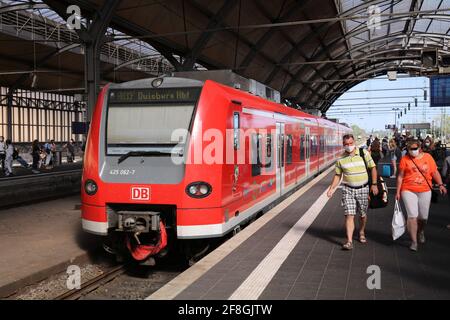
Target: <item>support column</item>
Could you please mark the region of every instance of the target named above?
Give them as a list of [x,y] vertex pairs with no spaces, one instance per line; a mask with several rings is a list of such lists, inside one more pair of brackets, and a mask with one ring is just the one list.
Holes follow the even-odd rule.
[[10,90],[8,90],[7,99],[7,137],[5,138],[13,140],[13,135],[12,116],[12,112],[13,96],[13,92],[10,88]]
[[89,41],[85,41],[85,59],[86,67],[85,71],[86,77],[86,93],[88,98],[87,111],[87,122],[91,121],[92,116],[99,91],[101,76],[100,60],[101,48],[105,40],[105,34],[108,26],[117,8],[120,4],[122,0],[108,0],[97,13],[87,31]]
[[96,102],[99,91],[100,75],[101,71],[100,66],[100,55],[99,51],[96,47],[96,44],[91,42],[92,43],[86,43],[85,48],[85,92],[87,96],[87,104],[86,117],[85,121],[90,122]]

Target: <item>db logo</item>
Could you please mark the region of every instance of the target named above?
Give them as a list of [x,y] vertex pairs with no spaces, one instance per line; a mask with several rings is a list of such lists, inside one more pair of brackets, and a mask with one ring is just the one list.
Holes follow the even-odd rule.
[[134,200],[150,200],[150,188],[138,187],[132,187],[131,190],[131,199]]

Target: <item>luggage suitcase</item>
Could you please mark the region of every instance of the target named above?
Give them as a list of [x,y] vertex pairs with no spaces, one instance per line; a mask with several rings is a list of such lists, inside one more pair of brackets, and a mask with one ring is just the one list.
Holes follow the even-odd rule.
[[389,164],[384,164],[383,166],[382,164],[382,169],[381,176],[384,177],[390,177],[391,175],[391,165]]

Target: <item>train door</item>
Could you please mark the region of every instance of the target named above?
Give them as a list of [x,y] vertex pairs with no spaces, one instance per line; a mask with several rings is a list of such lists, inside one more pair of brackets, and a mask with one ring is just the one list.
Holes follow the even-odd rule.
[[276,183],[277,193],[282,194],[285,182],[285,123],[276,123],[277,145],[277,158],[276,179]]
[[305,168],[306,176],[309,177],[310,175],[310,133],[310,129],[309,127],[305,127]]

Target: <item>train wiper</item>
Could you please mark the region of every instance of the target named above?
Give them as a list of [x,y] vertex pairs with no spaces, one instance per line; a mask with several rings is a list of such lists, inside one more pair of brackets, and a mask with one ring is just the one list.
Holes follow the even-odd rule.
[[126,159],[130,157],[147,156],[152,156],[157,155],[155,156],[168,155],[174,155],[183,156],[182,152],[158,151],[154,150],[155,151],[131,151],[123,155],[119,158],[117,163],[119,164],[126,160]]

